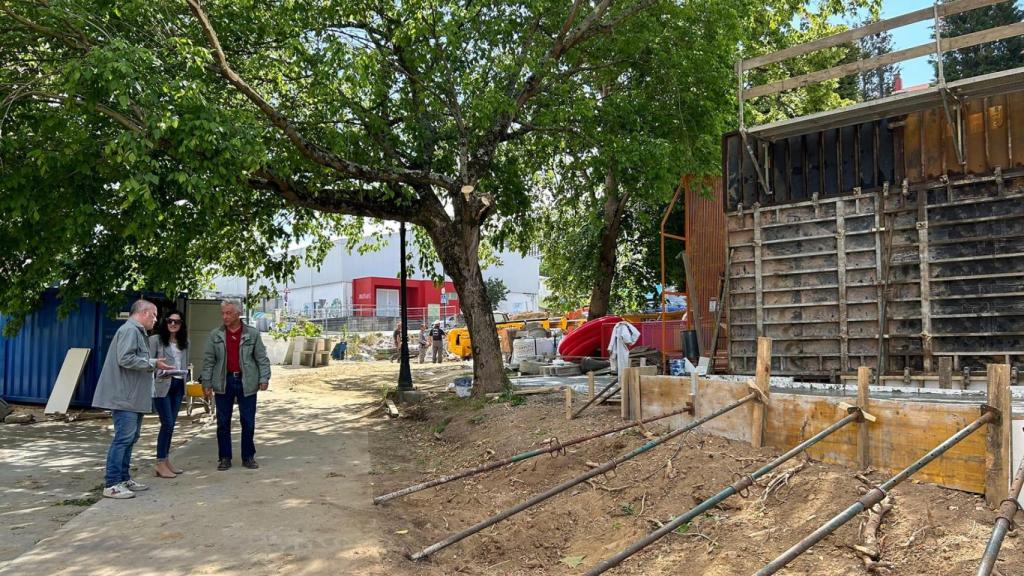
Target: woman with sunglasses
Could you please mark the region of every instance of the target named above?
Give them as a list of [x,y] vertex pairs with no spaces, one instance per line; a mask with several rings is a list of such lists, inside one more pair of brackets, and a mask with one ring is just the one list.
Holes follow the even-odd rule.
[[187,372],[187,359],[188,337],[187,327],[180,313],[172,310],[158,326],[158,333],[150,338],[151,353],[165,359],[166,363],[174,367],[170,370],[158,370],[155,375],[153,404],[161,423],[157,441],[157,463],[154,470],[154,475],[163,478],[173,478],[184,472],[173,465],[169,459],[169,452],[176,421],[185,391],[185,376]]

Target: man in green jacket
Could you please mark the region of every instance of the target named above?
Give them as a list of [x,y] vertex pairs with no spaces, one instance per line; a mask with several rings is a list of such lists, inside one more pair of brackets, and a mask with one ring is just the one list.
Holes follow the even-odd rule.
[[203,365],[200,379],[207,395],[214,393],[217,414],[218,470],[226,470],[231,467],[232,449],[230,428],[233,406],[237,401],[241,426],[241,453],[243,466],[252,469],[259,468],[255,458],[254,434],[257,399],[257,392],[268,390],[271,373],[270,362],[258,330],[241,322],[242,305],[238,300],[228,299],[221,303],[222,326],[210,332],[204,352]]

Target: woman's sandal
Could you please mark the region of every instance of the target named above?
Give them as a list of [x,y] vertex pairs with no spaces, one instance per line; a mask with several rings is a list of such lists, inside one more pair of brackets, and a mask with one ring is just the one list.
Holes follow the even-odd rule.
[[170,474],[163,472],[157,468],[154,468],[154,476],[162,478],[169,479],[176,478],[177,475],[172,472]]

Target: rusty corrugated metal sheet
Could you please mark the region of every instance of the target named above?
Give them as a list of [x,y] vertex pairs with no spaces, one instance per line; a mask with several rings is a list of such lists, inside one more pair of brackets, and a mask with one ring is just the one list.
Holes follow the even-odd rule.
[[700,330],[702,351],[710,350],[717,307],[721,305],[719,301],[721,285],[725,269],[726,237],[727,223],[722,207],[723,188],[721,179],[708,177],[699,183],[690,178],[684,179],[685,194],[684,199],[686,248],[693,272],[694,287],[687,287],[694,302],[688,303],[689,307],[698,307],[701,324]]
[[[1017,92],[963,100],[958,117],[952,108],[953,125],[943,107],[769,141],[752,141],[752,149],[772,191],[767,195],[758,182],[753,163],[742,146],[738,133],[726,134],[723,140],[723,163],[727,194],[725,210],[729,212],[755,207],[780,206],[805,200],[822,199],[901,187],[904,177],[910,185],[934,181],[944,176],[951,179],[992,174],[998,166],[1003,172],[1024,167],[1024,92]],[[962,133],[964,165],[960,163],[954,142],[955,130]]]

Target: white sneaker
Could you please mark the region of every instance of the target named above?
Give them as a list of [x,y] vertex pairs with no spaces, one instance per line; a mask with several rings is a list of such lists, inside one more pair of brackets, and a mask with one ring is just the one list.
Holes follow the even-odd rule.
[[148,486],[131,479],[123,483],[124,487],[133,492],[138,492],[148,490]]
[[126,487],[124,482],[104,489],[102,493],[103,497],[115,499],[127,499],[135,497],[135,493]]

